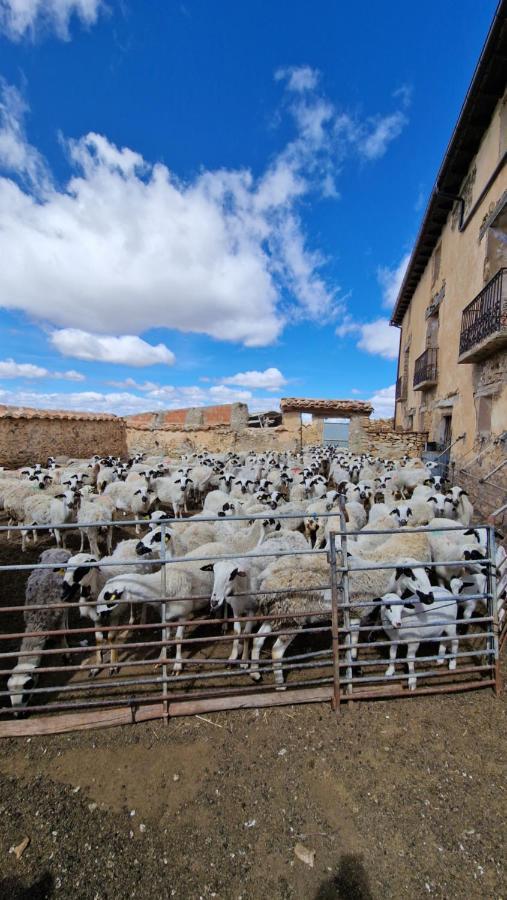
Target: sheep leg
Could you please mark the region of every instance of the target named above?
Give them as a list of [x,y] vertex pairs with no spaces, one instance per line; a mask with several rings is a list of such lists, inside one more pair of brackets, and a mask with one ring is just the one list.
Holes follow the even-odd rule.
[[449,661],[449,670],[455,670],[457,665],[456,655],[458,651],[459,645],[459,640],[457,637],[456,629],[456,625],[452,624],[446,629],[446,633],[451,639],[451,657]]
[[107,552],[109,556],[110,555],[112,554],[113,532],[113,528],[112,526],[107,528],[106,539]]
[[89,670],[88,675],[90,677],[95,677],[99,672],[102,665],[102,654],[104,639],[103,633],[100,631],[95,631],[95,641],[96,645],[95,652],[95,667]]
[[409,642],[407,649],[407,661],[409,674],[408,683],[409,690],[415,690],[416,686],[415,667],[415,657],[417,650],[419,646],[419,642]]
[[232,643],[232,649],[229,657],[229,661],[233,661],[237,660],[239,653],[239,647],[241,632],[241,623],[236,621],[235,620],[233,627],[234,634],[238,636],[234,640]]
[[272,625],[268,622],[264,622],[259,629],[256,636],[253,640],[252,657],[251,656],[252,662],[249,674],[254,681],[260,681],[261,679],[258,662],[262,648],[267,636],[272,632]]
[[439,645],[437,662],[436,664],[438,665],[442,665],[445,661],[446,647],[446,643],[443,639]]
[[181,660],[182,660],[182,642],[184,634],[184,625],[178,625],[176,631],[175,638],[176,642],[176,647],[175,662],[172,670],[175,675],[179,674],[183,668]]
[[79,552],[84,552],[84,544],[85,534],[84,529],[80,529],[80,548]]
[[34,546],[37,544],[38,540],[38,533],[36,529],[33,529],[32,532],[32,538]]
[[394,676],[395,672],[395,662],[397,655],[397,644],[391,644],[389,648],[389,654],[390,664],[385,673],[386,677],[390,677]]
[[101,555],[98,544],[98,533],[96,528],[87,528],[87,536],[91,554],[99,558]]
[[294,639],[295,635],[285,635],[277,638],[272,649],[272,655],[274,675],[277,690],[285,690],[283,667],[281,661],[287,649]]
[[254,622],[248,621],[245,625],[243,634],[244,634],[243,648],[242,655],[242,661],[239,668],[244,669],[248,668],[249,650],[250,640],[248,636],[252,631]]
[[25,530],[21,532],[21,547],[23,553],[26,549],[26,545],[29,540],[29,531]]
[[351,660],[356,660],[358,655],[357,646],[359,641],[361,620],[358,618],[351,618],[350,621],[350,656]]

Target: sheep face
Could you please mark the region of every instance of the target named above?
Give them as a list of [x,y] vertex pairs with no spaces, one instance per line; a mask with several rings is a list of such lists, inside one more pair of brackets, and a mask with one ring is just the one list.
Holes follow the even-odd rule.
[[78,554],[69,559],[68,563],[73,564],[75,568],[60,568],[55,570],[64,574],[61,593],[62,599],[65,602],[72,600],[76,595],[78,591],[82,591],[87,584],[93,571],[93,564],[97,564],[97,559],[91,555],[83,554]]
[[433,596],[432,587],[427,573],[425,569],[421,567],[414,567],[411,565],[400,565],[395,569],[395,574],[391,580],[391,586],[398,595],[402,597],[410,592],[410,595],[417,595],[422,602],[433,602]]
[[121,604],[121,599],[125,591],[117,589],[111,590],[104,590],[101,594],[96,607],[96,612],[101,623],[107,623],[107,621],[112,612]]
[[236,560],[231,561],[223,560],[201,566],[201,571],[213,571],[214,575],[214,579],[210,601],[210,607],[213,613],[226,603],[228,597],[233,596],[237,585],[237,579],[246,577],[246,571],[238,567]]
[[410,506],[406,504],[400,504],[388,513],[395,518],[399,526],[402,527],[408,526],[413,516],[412,510]]
[[381,598],[382,606],[382,611],[390,626],[395,629],[398,629],[401,625],[403,610],[405,605],[397,594],[393,593],[388,593]]
[[10,697],[11,704],[15,711],[24,708],[27,704],[33,689],[36,685],[37,681],[37,676],[33,669],[29,668],[22,664],[15,669],[9,678],[7,685]]

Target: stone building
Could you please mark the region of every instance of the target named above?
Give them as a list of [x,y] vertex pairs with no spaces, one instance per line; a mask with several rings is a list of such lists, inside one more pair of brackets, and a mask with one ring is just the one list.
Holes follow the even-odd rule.
[[396,396],[396,429],[418,432],[442,450],[452,445],[451,457],[459,464],[473,459],[486,444],[498,448],[507,427],[507,0],[501,0],[440,168],[390,321],[401,329]]

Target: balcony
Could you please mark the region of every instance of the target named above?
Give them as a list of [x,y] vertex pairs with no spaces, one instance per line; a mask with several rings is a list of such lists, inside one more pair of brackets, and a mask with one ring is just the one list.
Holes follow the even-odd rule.
[[397,380],[396,385],[395,398],[396,402],[403,401],[407,400],[406,380],[403,376],[399,376]]
[[470,304],[463,310],[462,319],[458,363],[473,363],[483,360],[502,347],[507,346],[507,268],[500,269],[497,273]]
[[437,383],[438,368],[437,364],[438,354],[438,348],[428,348],[425,352],[418,357],[415,362],[413,384],[414,390],[425,390],[433,386]]

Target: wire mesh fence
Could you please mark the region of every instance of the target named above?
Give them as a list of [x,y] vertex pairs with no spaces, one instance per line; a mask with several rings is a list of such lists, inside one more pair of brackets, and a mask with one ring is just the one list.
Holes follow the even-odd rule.
[[[230,708],[326,700],[338,711],[342,702],[389,696],[410,696],[491,686],[499,690],[499,644],[505,639],[507,618],[497,591],[495,532],[490,526],[474,527],[482,550],[470,559],[414,559],[407,565],[401,558],[362,558],[356,554],[358,532],[348,531],[342,510],[319,516],[326,528],[326,546],[283,545],[273,532],[255,547],[236,549],[233,533],[224,554],[223,545],[198,547],[190,556],[170,555],[171,539],[190,522],[187,518],[153,522],[160,536],[158,557],[149,559],[138,553],[121,563],[122,574],[117,574],[118,563],[73,550],[39,562],[37,547],[21,558],[16,533],[22,529],[11,527],[8,560],[3,552],[0,568],[0,735],[53,731]],[[442,568],[469,584],[453,584],[457,594],[438,585]],[[92,522],[93,528],[131,529],[139,520]],[[427,527],[387,531],[367,529],[368,535],[428,534]],[[246,515],[228,518],[240,534],[244,525],[266,517]],[[269,511],[269,518],[281,524],[294,517]],[[39,573],[39,592],[26,588],[34,573]],[[67,525],[70,544],[76,541],[77,525]],[[36,532],[47,532],[41,547],[47,548],[49,526],[37,526]],[[5,552],[7,527],[1,526],[0,543]],[[465,534],[466,527],[438,529]],[[201,516],[199,522],[217,522],[217,518]]]

